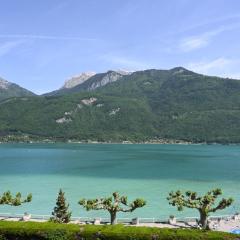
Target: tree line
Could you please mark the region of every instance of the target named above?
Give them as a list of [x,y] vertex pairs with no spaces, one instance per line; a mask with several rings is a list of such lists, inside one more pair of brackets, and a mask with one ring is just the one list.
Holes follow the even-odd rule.
[[[170,192],[167,198],[169,204],[177,208],[178,211],[182,211],[186,208],[196,209],[199,213],[199,217],[198,224],[202,229],[208,229],[208,218],[211,213],[224,209],[228,207],[235,201],[231,198],[223,198],[217,202],[217,198],[222,195],[222,190],[218,188],[208,191],[205,195],[200,195],[196,192],[192,191],[183,192],[179,190]],[[117,192],[115,192],[109,197],[93,199],[80,199],[78,203],[80,205],[88,211],[93,210],[105,210],[109,212],[110,216],[110,221],[112,225],[117,223],[117,212],[133,212],[135,209],[143,207],[146,205],[146,201],[142,198],[138,198],[131,202],[128,201],[127,196],[122,196]],[[56,202],[56,206],[54,207],[50,221],[58,223],[66,223],[70,222],[72,212],[69,211],[69,205],[66,201],[65,194],[60,188]],[[7,204],[7,205],[18,206],[22,204],[27,203],[32,201],[32,194],[28,194],[26,198],[22,198],[22,194],[18,192],[14,197],[9,190],[3,193],[0,197],[0,205]]]

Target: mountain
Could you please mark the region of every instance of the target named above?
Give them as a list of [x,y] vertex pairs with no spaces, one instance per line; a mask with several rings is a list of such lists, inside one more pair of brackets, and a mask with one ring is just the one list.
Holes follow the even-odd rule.
[[2,78],[0,78],[0,101],[8,98],[15,97],[33,96],[35,94],[21,87],[16,84],[9,82]]
[[0,134],[4,141],[14,139],[26,139],[30,137],[36,139],[43,139],[47,138],[59,140],[69,140],[126,141],[148,141],[154,139],[180,140],[194,142],[240,143],[240,81],[231,79],[207,76],[195,73],[181,67],[168,70],[157,70],[153,69],[135,72],[125,75],[114,72],[113,76],[118,80],[104,82],[103,77],[111,76],[112,72],[96,74],[81,84],[74,87],[68,92],[51,96],[43,96],[23,98],[15,98],[0,103]]
[[97,74],[90,78],[86,81],[81,84],[78,85],[71,89],[71,93],[75,92],[84,91],[92,91],[96,89],[104,86],[110,83],[116,82],[117,81],[125,76],[131,75],[130,74],[129,72],[119,71],[107,71],[109,72]]
[[62,88],[60,89],[67,89],[72,88],[80,84],[81,84],[87,80],[91,77],[95,75],[97,73],[91,72],[84,72],[79,75],[73,77],[65,81],[65,82]]
[[45,96],[49,96],[60,95],[79,92],[86,91],[91,91],[103,86],[108,85],[106,84],[111,83],[117,81],[123,77],[127,75],[131,74],[131,72],[129,72],[121,70],[113,71],[111,70],[105,73],[100,73],[96,74],[92,72],[88,73],[83,73],[66,81],[63,87],[58,90],[48,93],[44,94]]

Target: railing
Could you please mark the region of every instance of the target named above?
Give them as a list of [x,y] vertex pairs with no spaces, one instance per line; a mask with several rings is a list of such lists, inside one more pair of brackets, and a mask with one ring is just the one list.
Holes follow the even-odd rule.
[[[90,223],[94,222],[97,218],[101,223],[109,223],[111,219],[104,217],[71,217],[71,221],[76,221]],[[138,222],[141,223],[164,223],[168,222],[168,219],[154,218],[137,218]],[[15,218],[20,219],[25,215],[23,214],[1,213],[0,213],[0,218],[7,219]],[[31,220],[37,220],[46,221],[50,219],[51,215],[50,215],[31,214]],[[222,215],[216,216],[218,215],[214,215],[209,217],[210,220],[228,220],[232,219],[234,215]],[[184,217],[175,219],[179,222],[193,222],[200,218],[197,217]],[[117,223],[132,223],[133,219],[131,218],[117,218]]]
[[[20,214],[4,213],[0,213],[0,218],[21,218],[25,215],[24,214]],[[52,216],[48,215],[43,215],[31,214],[31,219],[42,220],[50,220],[48,219]]]

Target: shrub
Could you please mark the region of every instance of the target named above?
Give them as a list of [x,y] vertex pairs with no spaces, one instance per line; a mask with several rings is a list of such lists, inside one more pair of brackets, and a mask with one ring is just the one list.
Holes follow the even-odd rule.
[[111,226],[107,225],[101,226],[88,225],[82,226],[71,224],[60,224],[48,222],[47,223],[25,222],[0,222],[0,235],[3,240],[7,239],[14,240],[16,239],[21,240],[66,240],[64,239],[73,240],[121,240],[184,240],[209,240],[207,239],[216,240],[224,240],[237,239],[236,235],[225,233],[208,231],[180,229],[173,229],[163,228],[165,229],[146,227],[128,227],[121,225],[117,225]]

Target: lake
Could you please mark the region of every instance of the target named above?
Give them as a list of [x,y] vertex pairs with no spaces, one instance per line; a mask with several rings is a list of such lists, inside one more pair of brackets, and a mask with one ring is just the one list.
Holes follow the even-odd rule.
[[225,210],[217,212],[217,215],[226,214],[232,214],[240,210],[240,146],[236,145],[193,145],[115,144],[0,144],[0,192],[8,190],[13,192],[20,191],[25,195],[29,193],[33,193],[33,201],[20,207],[0,206],[0,213],[22,213],[26,211],[33,214],[51,214],[60,187],[64,190],[74,216],[109,216],[105,213],[100,211],[87,212],[77,203],[80,198],[92,198],[108,196],[114,191],[118,191],[132,200],[138,196],[147,200],[147,206],[132,213],[118,215],[124,217],[149,217],[166,218],[171,214],[178,216],[198,216],[197,211],[189,210],[179,212],[167,202],[166,197],[171,190],[194,190],[202,193],[217,187],[223,188],[224,196],[235,198],[234,205]]

